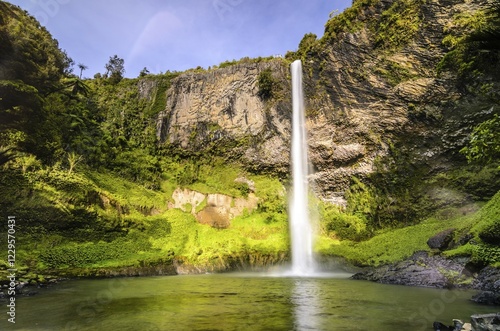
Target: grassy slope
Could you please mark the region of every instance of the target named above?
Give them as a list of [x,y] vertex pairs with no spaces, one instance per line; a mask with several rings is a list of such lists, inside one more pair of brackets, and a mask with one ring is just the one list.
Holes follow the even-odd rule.
[[445,252],[445,256],[470,256],[474,262],[483,265],[490,264],[500,266],[500,250],[497,246],[486,243],[481,238],[484,233],[492,233],[492,229],[497,228],[500,218],[500,191],[477,213],[470,215],[448,219],[430,218],[417,225],[393,230],[388,229],[365,241],[359,242],[334,240],[323,236],[318,239],[316,248],[321,254],[341,256],[358,265],[364,265],[377,266],[402,260],[410,256],[417,251],[432,251],[427,245],[427,240],[436,234],[447,229],[455,228],[454,242],[457,242],[469,234],[473,236],[473,240],[462,246],[457,245],[454,249]]
[[[24,174],[18,173],[19,182],[32,197],[13,200],[11,210],[18,211],[18,264],[27,279],[34,279],[36,273],[91,274],[98,269],[153,265],[157,263],[171,263],[173,258],[195,265],[204,266],[223,266],[228,259],[267,256],[279,257],[288,254],[288,235],[286,217],[280,210],[272,210],[262,203],[258,210],[236,218],[229,229],[220,230],[199,224],[193,215],[174,209],[168,209],[168,203],[177,184],[166,176],[159,190],[151,190],[123,178],[109,171],[84,169],[70,174],[64,169],[30,171]],[[199,181],[189,186],[207,193],[223,193],[239,197],[243,194],[234,186],[234,180],[244,172],[235,165],[219,165],[213,169],[200,172]],[[246,174],[246,177],[255,182],[256,194],[261,201],[284,206],[283,187],[279,181],[270,177]],[[7,266],[5,261],[0,261],[4,271]],[[33,215],[29,221],[25,221],[26,215]],[[225,174],[224,180],[219,180],[220,174]],[[6,193],[7,188],[2,186],[2,191]],[[210,176],[211,171],[218,175]],[[52,225],[51,219],[58,223]],[[32,211],[40,210],[39,214]]]

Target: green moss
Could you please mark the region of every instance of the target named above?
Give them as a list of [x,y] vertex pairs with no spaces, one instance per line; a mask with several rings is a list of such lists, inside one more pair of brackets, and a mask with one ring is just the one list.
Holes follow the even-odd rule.
[[388,49],[396,49],[407,44],[412,40],[419,30],[422,21],[421,14],[421,8],[425,1],[426,0],[397,0],[386,10],[382,14],[376,30],[375,42],[377,47]]
[[447,284],[448,287],[464,286],[471,285],[473,281],[473,277],[468,277],[460,272],[456,271],[439,268],[438,271],[445,277]]
[[495,265],[499,263],[500,251],[498,240],[491,243],[482,242],[481,235],[490,234],[490,227],[496,225],[500,215],[500,191],[480,210],[474,214],[442,220],[432,218],[416,225],[394,230],[387,229],[378,233],[368,240],[356,242],[346,240],[341,241],[323,236],[318,240],[317,249],[321,254],[341,256],[358,265],[368,265],[375,266],[400,261],[410,256],[417,251],[431,251],[427,244],[427,240],[437,233],[450,228],[456,228],[454,241],[458,242],[469,233],[476,236],[471,242],[443,253],[449,257],[466,256],[471,257],[472,261],[480,265]]
[[448,47],[449,51],[437,66],[438,72],[450,71],[458,76],[456,82],[459,88],[487,98],[491,100],[498,101],[499,97],[498,90],[498,76],[500,67],[497,65],[500,61],[498,50],[498,40],[500,33],[500,13],[497,2],[493,2],[476,11],[459,13],[454,18],[453,24],[449,25],[445,31],[447,34],[443,40],[443,44]]
[[[479,211],[479,222],[472,228],[471,232],[476,235],[481,241],[485,243],[484,249],[488,251],[488,248],[494,249],[491,245],[498,247],[498,243],[500,242],[500,193],[498,193]],[[498,262],[492,258],[498,253],[492,253],[492,257],[486,259],[490,261]]]
[[380,64],[375,71],[377,73],[387,80],[391,86],[395,86],[403,82],[416,78],[416,75],[412,73],[409,69],[396,62],[385,60]]
[[320,241],[321,245],[318,248],[319,252],[326,255],[330,255],[341,256],[358,265],[366,265],[377,266],[403,260],[407,258],[417,251],[429,251],[427,244],[428,239],[440,231],[454,227],[460,228],[469,226],[475,222],[474,218],[468,217],[446,221],[439,221],[434,219],[430,219],[420,224],[399,229],[387,231],[376,235],[368,240],[356,243],[351,241],[329,241],[324,239]]
[[161,112],[165,110],[166,106],[166,93],[167,89],[171,86],[171,80],[179,74],[171,74],[169,75],[165,75],[166,77],[157,78],[157,86],[156,90],[154,94],[154,100],[151,106],[149,113],[150,115],[154,116]]

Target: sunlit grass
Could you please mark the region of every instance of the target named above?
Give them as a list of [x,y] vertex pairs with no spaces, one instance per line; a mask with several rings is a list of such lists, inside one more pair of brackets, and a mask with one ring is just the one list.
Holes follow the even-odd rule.
[[394,262],[401,261],[418,251],[432,251],[427,244],[428,239],[440,232],[444,230],[453,228],[456,229],[456,237],[468,232],[474,225],[478,224],[479,213],[476,214],[447,220],[429,219],[417,225],[407,227],[399,229],[388,230],[375,236],[368,240],[359,242],[355,242],[346,240],[342,241],[332,239],[325,237],[320,237],[318,241],[317,248],[318,252],[325,255],[341,256],[345,258],[350,262],[360,265],[367,265],[376,266]]

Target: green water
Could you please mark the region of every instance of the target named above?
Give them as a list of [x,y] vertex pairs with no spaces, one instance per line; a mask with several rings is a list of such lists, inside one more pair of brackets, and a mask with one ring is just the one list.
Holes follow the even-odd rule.
[[467,319],[472,314],[498,311],[500,307],[487,307],[474,304],[468,300],[474,292],[442,290],[385,285],[339,278],[301,278],[265,277],[246,274],[226,274],[218,275],[178,276],[68,281],[47,290],[40,290],[38,295],[31,297],[17,297],[16,324],[8,324],[5,312],[0,323],[0,330],[117,330],[121,331],[144,330],[359,330],[381,331],[404,330],[432,330],[432,321],[437,320],[448,322],[455,318]]

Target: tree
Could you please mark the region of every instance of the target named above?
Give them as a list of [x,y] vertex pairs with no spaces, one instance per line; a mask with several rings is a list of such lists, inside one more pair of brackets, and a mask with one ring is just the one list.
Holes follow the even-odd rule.
[[124,60],[120,58],[116,55],[115,55],[111,57],[110,58],[108,62],[105,66],[106,72],[105,76],[109,77],[112,83],[116,84],[122,80],[123,78],[123,74],[125,73],[124,64]]
[[80,74],[79,76],[80,80],[82,78],[82,74],[84,70],[88,69],[89,68],[85,65],[81,63],[79,63],[78,66],[80,70]]
[[144,77],[148,75],[149,73],[150,75],[150,71],[145,67],[140,71],[139,77]]

